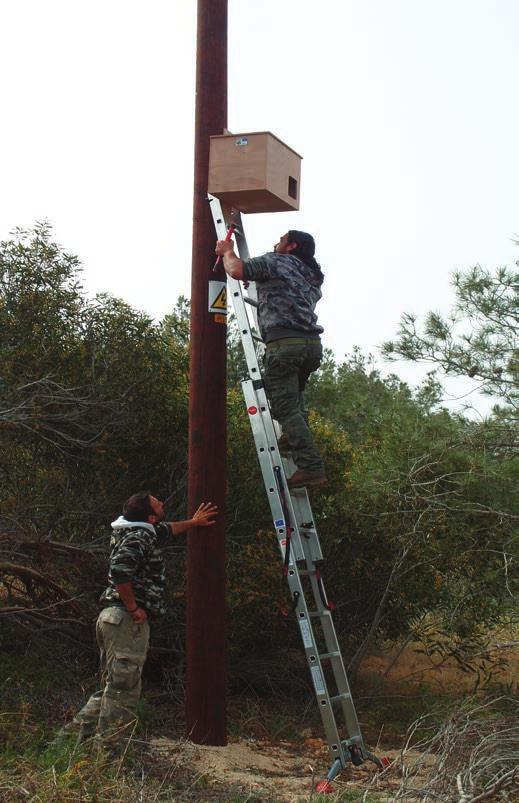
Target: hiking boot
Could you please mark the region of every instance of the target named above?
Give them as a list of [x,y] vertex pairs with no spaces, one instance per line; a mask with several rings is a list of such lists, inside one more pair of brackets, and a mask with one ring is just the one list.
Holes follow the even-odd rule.
[[308,486],[315,486],[323,484],[327,482],[327,478],[324,470],[297,469],[295,473],[289,478],[287,483],[289,489]]

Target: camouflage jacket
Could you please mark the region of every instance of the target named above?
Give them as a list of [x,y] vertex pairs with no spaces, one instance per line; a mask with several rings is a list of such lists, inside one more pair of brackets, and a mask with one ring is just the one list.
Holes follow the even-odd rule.
[[163,615],[167,609],[164,599],[165,573],[165,564],[161,549],[161,545],[170,534],[170,528],[165,522],[154,525],[144,522],[128,522],[121,515],[112,525],[111,549],[108,580],[110,584],[100,597],[101,604],[123,606],[115,585],[131,582],[137,604],[145,609],[153,616]]
[[321,280],[312,269],[298,258],[289,254],[278,254],[274,252],[245,261],[243,268],[243,279],[257,282],[258,302],[258,321],[262,338],[266,343],[282,337],[311,335],[318,336],[324,329],[317,324],[315,308],[322,295],[320,287]]

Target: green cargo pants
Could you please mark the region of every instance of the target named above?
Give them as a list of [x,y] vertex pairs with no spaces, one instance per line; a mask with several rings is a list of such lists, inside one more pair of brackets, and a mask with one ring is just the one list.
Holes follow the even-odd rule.
[[121,737],[130,736],[136,719],[136,708],[141,692],[141,676],[149,645],[149,625],[147,621],[141,624],[135,624],[130,614],[124,609],[115,606],[103,609],[99,615],[96,626],[96,637],[100,650],[102,688],[93,693],[85,705],[74,717],[74,723],[80,726],[83,736],[93,735],[97,732],[109,741],[116,741]]
[[318,369],[322,358],[322,345],[319,337],[295,337],[280,339],[267,344],[265,356],[263,377],[266,391],[270,402],[273,417],[279,422],[291,448],[294,461],[298,468],[320,472],[324,471],[323,461],[315,446],[308,425],[308,415],[304,405],[304,390],[311,373]]

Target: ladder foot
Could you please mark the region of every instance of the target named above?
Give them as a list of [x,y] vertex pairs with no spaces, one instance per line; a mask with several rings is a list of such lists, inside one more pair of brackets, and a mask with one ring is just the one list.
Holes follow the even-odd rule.
[[364,758],[373,762],[381,772],[382,771],[387,768],[391,763],[391,759],[386,756],[380,758],[368,751],[364,751]]
[[327,778],[323,780],[318,782],[316,786],[316,792],[327,794],[333,792],[332,782],[340,772],[343,767],[340,759],[335,759],[327,775]]
[[351,761],[354,766],[358,766],[362,765],[364,761],[364,757],[360,748],[356,745],[352,745],[349,747],[350,757]]
[[[331,785],[331,783],[335,778],[339,774],[343,767],[340,759],[335,759],[327,775],[326,782]],[[320,783],[326,783],[324,781]]]
[[327,780],[322,780],[316,784],[315,791],[322,794],[329,794],[333,793],[333,787],[331,783]]

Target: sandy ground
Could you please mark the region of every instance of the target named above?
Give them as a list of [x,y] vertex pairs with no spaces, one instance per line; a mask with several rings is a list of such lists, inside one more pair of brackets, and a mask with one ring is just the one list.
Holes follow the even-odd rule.
[[[229,743],[226,747],[212,747],[196,745],[187,741],[163,739],[154,740],[153,746],[156,751],[173,763],[180,762],[184,768],[189,766],[192,776],[193,789],[200,791],[205,785],[208,800],[230,801],[237,795],[249,796],[256,803],[260,800],[266,803],[302,803],[311,799],[316,783],[324,778],[329,768],[327,745],[321,739],[307,739],[302,745],[285,742],[272,743],[258,740],[242,740]],[[370,786],[374,795],[380,795],[381,800],[391,801],[393,791],[399,784],[400,769],[391,766],[381,774],[372,762],[367,762],[359,767],[348,766],[333,783],[334,794],[328,795],[331,802],[342,792],[358,793],[359,802],[365,790]],[[399,756],[399,752],[392,750],[384,752],[392,761]],[[413,761],[413,754],[407,754],[406,761]],[[317,798],[314,791],[313,800]]]
[[[379,757],[387,756],[392,764],[381,773],[372,762],[365,762],[361,767],[347,766],[333,783],[333,794],[321,797],[314,792],[316,783],[326,777],[330,764],[327,744],[321,738],[307,738],[300,743],[253,738],[232,741],[225,747],[200,746],[188,741],[159,738],[152,743],[155,751],[171,764],[172,773],[177,765],[188,771],[193,794],[192,798],[182,796],[182,800],[235,802],[268,803],[316,803],[327,799],[332,803],[341,800],[360,803],[365,792],[369,791],[371,802],[392,803],[403,774],[415,776],[418,788],[431,772],[434,758],[409,749],[402,757],[400,749],[375,751]],[[411,683],[406,690],[412,694],[412,683],[426,678],[431,687],[440,692],[472,688],[473,678],[462,674],[457,666],[451,662],[436,670],[425,656],[408,649],[391,673],[390,681]],[[509,662],[499,674],[499,680],[516,684],[519,667],[519,650],[513,649],[505,651]],[[371,656],[366,663],[367,669],[375,676],[387,667],[388,656]],[[511,642],[510,633],[504,633],[503,642]]]

